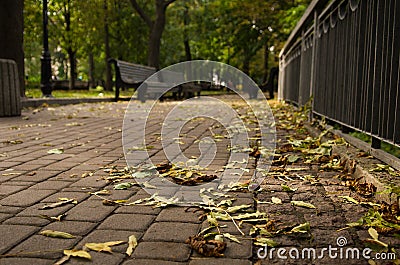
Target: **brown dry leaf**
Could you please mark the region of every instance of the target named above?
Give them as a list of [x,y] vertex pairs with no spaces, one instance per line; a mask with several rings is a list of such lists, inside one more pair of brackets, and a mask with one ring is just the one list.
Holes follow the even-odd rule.
[[287,159],[287,157],[285,156],[280,156],[277,160],[273,160],[272,162],[272,166],[286,166],[288,162]]
[[133,251],[136,247],[138,245],[137,240],[135,236],[136,235],[131,235],[130,237],[129,235],[128,242],[128,247],[126,251],[126,254],[129,256],[131,256],[133,252]]
[[66,214],[62,214],[57,216],[39,215],[39,217],[40,217],[44,219],[46,219],[52,221],[56,221],[61,222],[66,216]]
[[170,170],[173,166],[170,162],[164,162],[166,163],[161,163],[156,165],[156,167],[157,171],[161,174],[165,173]]
[[227,243],[216,240],[212,240],[206,241],[203,236],[199,235],[197,235],[193,237],[188,237],[190,238],[186,240],[186,243],[190,245],[191,248],[201,255],[208,257],[223,257],[224,255],[223,253],[226,248],[226,244]]
[[360,183],[359,180],[361,179],[358,179],[351,184],[353,185],[350,185],[350,188],[355,191],[361,195],[365,197],[369,197],[373,196],[377,189],[372,183]]
[[211,182],[213,180],[217,178],[217,176],[215,175],[202,175],[194,174],[193,173],[192,178],[187,179],[183,179],[175,177],[172,177],[173,180],[179,185],[193,186],[197,185],[201,183],[207,182]]
[[292,144],[288,143],[283,145],[276,150],[280,153],[282,153],[293,152],[293,148]]
[[39,209],[40,210],[50,209],[66,205],[67,204],[71,204],[69,203],[75,204],[78,202],[74,199],[63,198],[59,198],[60,202],[55,203],[48,205],[46,205]]

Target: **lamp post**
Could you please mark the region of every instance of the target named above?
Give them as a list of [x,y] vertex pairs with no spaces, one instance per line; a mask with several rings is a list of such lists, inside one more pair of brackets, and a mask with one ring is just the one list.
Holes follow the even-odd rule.
[[47,15],[48,9],[47,0],[43,0],[43,50],[41,58],[41,83],[40,85],[43,97],[52,97],[51,78],[51,56],[49,51],[48,38],[48,27],[47,29],[48,21],[48,13]]

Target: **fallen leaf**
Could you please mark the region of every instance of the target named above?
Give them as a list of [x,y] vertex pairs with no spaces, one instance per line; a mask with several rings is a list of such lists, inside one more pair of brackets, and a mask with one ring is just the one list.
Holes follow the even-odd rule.
[[111,246],[118,245],[123,243],[126,241],[110,241],[112,242],[96,243],[86,243],[85,245],[88,249],[100,252],[107,252],[112,253],[112,251]]
[[157,189],[157,187],[147,182],[146,182],[142,183],[142,184],[144,188],[153,189]]
[[45,205],[41,208],[39,210],[51,209],[54,208],[62,206],[68,204],[73,203],[71,204],[75,204],[78,202],[74,199],[62,198],[59,198],[60,202],[55,203],[47,205]]
[[76,237],[68,233],[64,232],[57,231],[51,230],[44,230],[39,233],[39,234],[45,236],[49,237],[58,238],[71,239]]
[[277,204],[282,204],[282,200],[276,197],[272,197],[271,199],[272,203]]
[[288,192],[294,192],[298,189],[296,188],[291,188],[288,186],[284,184],[281,184],[282,190]]
[[58,148],[60,149],[52,149],[47,151],[48,154],[62,154],[64,153],[64,149],[62,148]]
[[304,202],[302,201],[291,201],[291,204],[295,206],[303,207],[312,209],[316,209],[316,208],[313,204]]
[[87,251],[83,250],[64,250],[63,252],[66,256],[70,257],[70,256],[83,258],[91,260],[91,256]]
[[359,204],[359,202],[353,198],[349,196],[339,196],[337,197],[342,198],[348,201],[349,202],[351,202],[355,204]]
[[125,190],[136,185],[136,186],[139,184],[130,182],[126,182],[124,183],[120,183],[114,186],[114,190]]
[[241,244],[241,243],[235,236],[228,233],[223,233],[223,236],[237,243]]
[[55,217],[46,215],[39,215],[39,217],[52,221],[57,221],[61,222],[63,218],[64,219],[66,216],[66,214],[62,214]]
[[294,163],[300,159],[300,157],[296,155],[290,155],[287,157],[287,161],[290,163]]
[[305,223],[304,223],[294,227],[290,232],[293,233],[306,233],[310,232],[311,228],[310,230],[310,224],[311,223],[307,222]]
[[371,226],[368,230],[369,235],[375,240],[378,240],[379,235],[377,231],[372,227]]
[[224,256],[223,252],[224,252],[226,248],[226,244],[227,243],[216,240],[212,240],[206,241],[203,236],[199,235],[197,235],[193,237],[188,237],[190,238],[186,240],[186,243],[190,245],[191,248],[201,255],[208,257],[220,257]]
[[275,247],[279,245],[279,244],[272,239],[271,238],[259,237],[257,238],[256,238],[254,243],[255,245],[264,246]]
[[131,256],[133,252],[133,251],[136,247],[138,245],[137,240],[135,236],[136,235],[131,235],[130,237],[129,235],[128,242],[128,247],[126,251],[126,254],[129,256]]
[[248,204],[246,205],[241,205],[229,207],[226,210],[226,212],[231,213],[235,213],[242,210],[247,209],[252,207],[252,205]]

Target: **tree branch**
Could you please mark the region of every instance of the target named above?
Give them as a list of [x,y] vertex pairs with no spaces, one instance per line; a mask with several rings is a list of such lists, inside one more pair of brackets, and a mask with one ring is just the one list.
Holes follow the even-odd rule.
[[144,11],[139,5],[136,0],[130,0],[131,3],[133,7],[137,12],[144,22],[151,28],[153,25],[153,21],[151,19]]
[[165,2],[165,6],[167,6],[171,4],[177,0],[169,0]]

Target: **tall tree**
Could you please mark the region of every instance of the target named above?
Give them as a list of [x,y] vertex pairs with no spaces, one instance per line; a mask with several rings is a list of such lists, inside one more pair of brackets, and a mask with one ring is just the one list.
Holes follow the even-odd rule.
[[7,59],[11,59],[17,62],[18,67],[19,77],[20,83],[21,95],[24,95],[24,64],[23,41],[23,10],[24,0],[1,0],[0,5],[0,58]]
[[133,7],[142,19],[150,29],[150,34],[148,44],[148,65],[154,67],[159,68],[160,64],[160,50],[162,34],[164,30],[166,22],[166,13],[167,7],[171,4],[177,0],[155,0],[155,17],[153,20],[150,15],[146,13],[144,9],[140,6],[136,0],[130,0]]

